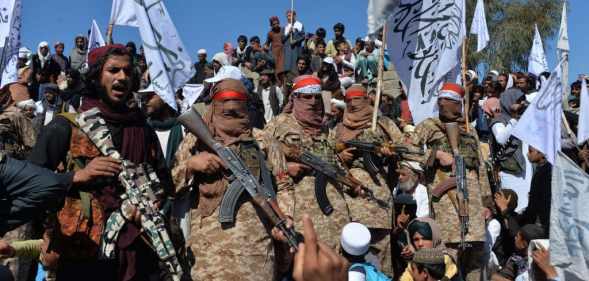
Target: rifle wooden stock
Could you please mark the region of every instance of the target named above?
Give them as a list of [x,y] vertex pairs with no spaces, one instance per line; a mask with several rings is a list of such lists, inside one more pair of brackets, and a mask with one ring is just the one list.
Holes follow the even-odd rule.
[[432,189],[432,200],[436,202],[440,200],[448,191],[457,187],[457,184],[456,177],[448,177],[437,185]]

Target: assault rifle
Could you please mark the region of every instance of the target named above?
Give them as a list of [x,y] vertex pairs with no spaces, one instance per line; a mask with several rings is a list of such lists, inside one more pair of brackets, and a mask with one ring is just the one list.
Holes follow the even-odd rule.
[[360,181],[355,178],[348,172],[336,166],[329,163],[307,151],[303,151],[298,158],[300,162],[312,168],[316,172],[315,191],[315,195],[320,208],[325,215],[329,215],[333,212],[333,208],[327,196],[326,188],[328,180],[330,180],[336,184],[344,185],[352,189],[355,194],[363,193],[368,199],[377,203],[382,208],[388,209],[390,206],[388,202],[377,198],[371,190],[363,185]]
[[[297,233],[294,229],[287,226],[286,216],[282,212],[277,203],[274,192],[268,188],[264,189],[239,156],[234,151],[215,140],[198,112],[193,108],[178,117],[178,120],[184,127],[218,155],[232,175],[231,182],[228,190],[223,199],[222,206],[235,205],[242,192],[246,190],[251,197],[254,204],[259,207],[266,217],[270,220],[271,224],[279,229],[285,235],[288,244],[291,248],[298,249],[298,244],[302,239],[301,235]],[[219,219],[221,223],[233,221],[234,212],[222,208]],[[265,185],[270,183],[265,181]]]
[[171,276],[172,280],[180,280],[183,273],[171,239],[166,227],[164,216],[156,204],[159,196],[163,195],[163,190],[156,174],[152,167],[146,164],[135,164],[130,161],[123,159],[114,146],[110,137],[110,132],[98,108],[94,108],[78,115],[76,121],[81,130],[85,133],[101,152],[104,155],[120,160],[123,168],[117,178],[126,191],[121,194],[121,202],[120,212],[113,212],[107,220],[103,236],[103,241],[101,245],[101,252],[107,258],[114,258],[116,245],[120,232],[131,217],[134,209],[139,212],[141,226],[144,230],[150,245],[156,253]]
[[396,155],[409,154],[424,155],[424,152],[416,149],[413,149],[405,145],[397,145],[390,142],[381,143],[375,142],[368,142],[356,140],[351,140],[336,144],[336,151],[340,152],[348,148],[354,148],[362,154],[362,164],[372,179],[376,184],[381,185],[377,175],[380,173],[384,173],[382,157],[378,156],[388,156],[386,154],[391,152]]
[[469,231],[469,216],[468,212],[469,204],[469,196],[467,187],[466,170],[464,159],[460,154],[458,143],[459,141],[459,130],[458,123],[445,123],[446,132],[450,146],[452,149],[454,157],[454,172],[456,179],[456,183],[457,191],[456,198],[458,209],[458,214],[460,222],[460,226],[461,240],[460,245],[464,250],[465,246],[464,240]]

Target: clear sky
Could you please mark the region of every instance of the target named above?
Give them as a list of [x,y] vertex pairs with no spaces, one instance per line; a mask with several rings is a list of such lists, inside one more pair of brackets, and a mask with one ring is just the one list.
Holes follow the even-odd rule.
[[[290,0],[218,0],[214,1],[198,0],[167,0],[165,3],[185,45],[194,59],[199,48],[207,48],[210,58],[214,53],[222,50],[223,42],[229,41],[234,44],[238,35],[243,34],[249,37],[257,34],[263,42],[269,27],[268,17],[274,15],[280,16],[282,24],[286,22],[285,11],[290,8]],[[24,45],[35,52],[40,41],[48,41],[51,47],[58,40],[66,43],[66,54],[69,54],[75,35],[81,33],[86,34],[90,26],[92,18],[96,20],[104,34],[110,13],[111,1],[107,0],[53,0],[49,1],[33,0],[23,0],[23,26],[22,37]],[[319,27],[324,27],[328,32],[328,39],[333,36],[332,27],[337,21],[346,25],[346,37],[352,41],[366,33],[366,16],[367,0],[295,0],[295,7],[300,21],[304,24],[306,32],[313,32]],[[578,73],[589,73],[589,54],[585,46],[589,45],[589,22],[586,17],[589,10],[589,0],[569,0],[569,38],[571,46],[570,59],[570,80],[576,80]],[[126,42],[133,39],[139,46],[139,32],[135,28],[116,27],[114,33],[115,42]],[[554,38],[543,38],[550,68],[556,64]]]

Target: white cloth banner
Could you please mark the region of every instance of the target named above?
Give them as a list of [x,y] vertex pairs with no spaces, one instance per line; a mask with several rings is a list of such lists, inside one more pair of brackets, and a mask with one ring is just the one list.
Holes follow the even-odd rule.
[[447,75],[458,66],[462,42],[466,34],[464,0],[402,0],[388,19],[387,33],[389,55],[408,93],[409,104],[413,119],[416,124],[427,118],[434,116],[436,112],[437,92],[442,82],[449,78],[453,83],[456,76]]
[[580,106],[578,128],[577,137],[578,145],[580,145],[589,139],[589,91],[587,87],[586,79],[582,79],[582,87],[580,95]]
[[186,84],[183,88],[183,95],[184,99],[182,102],[182,106],[181,113],[182,113],[191,108],[192,106],[202,93],[204,89],[204,85],[202,84]]
[[138,27],[139,25],[136,16],[135,12],[135,8],[136,0],[113,0],[112,5],[110,19],[109,24],[116,25],[125,26]]
[[485,13],[483,0],[477,0],[477,2],[474,14],[470,32],[472,34],[477,34],[477,52],[482,51],[488,44],[490,40],[490,36],[489,36]]
[[[106,45],[105,40],[104,40],[100,30],[99,27],[94,19],[93,18],[92,23],[90,30],[88,45],[87,47],[88,53],[94,49]],[[86,57],[86,61],[87,63],[87,59]]]
[[566,6],[566,2],[563,3],[563,8],[561,16],[561,22],[559,32],[557,45],[557,49],[563,51],[570,51],[568,35],[567,19]]
[[535,30],[532,48],[528,60],[528,72],[536,75],[537,77],[541,72],[549,71],[546,56],[544,50],[542,41],[537,25],[535,25]]
[[[563,2],[563,8],[561,16],[561,23],[558,36],[557,49],[557,57],[561,60],[565,60],[562,65],[562,80],[565,81],[565,87],[563,87],[563,100],[568,101],[567,96],[569,92],[568,85],[569,74],[568,61],[569,47],[568,30],[567,23],[566,2]],[[565,109],[568,107],[568,103],[564,103]]]
[[589,275],[589,219],[587,215],[589,210],[589,176],[585,173],[570,159],[564,153],[559,152],[552,171],[550,223],[550,260],[553,266],[563,271],[563,275],[560,280],[572,281],[581,280],[586,280]]
[[523,114],[512,132],[513,135],[542,152],[550,163],[554,164],[557,152],[561,150],[561,142],[562,100],[561,96],[562,92],[561,67],[559,63],[546,83],[540,90]]
[[367,13],[368,34],[375,34],[379,28],[383,26],[389,16],[393,11],[395,7],[399,4],[400,0],[369,0],[368,4]]
[[21,0],[0,0],[0,11],[2,11],[2,16],[0,19],[0,44],[1,48],[0,65],[0,73],[1,77],[0,88],[10,83],[16,82],[18,79],[18,71],[17,66],[19,49],[21,44],[20,37],[21,39],[20,33],[22,21],[21,19],[22,5]]
[[[148,0],[138,1],[126,0],[134,6],[135,15],[139,28],[151,80],[151,84],[155,92],[169,105],[176,110],[178,110],[175,95],[176,91],[184,86],[184,84],[194,75],[195,70],[190,57],[185,48],[164,4],[162,0]],[[125,9],[130,9],[130,4],[124,4]],[[124,14],[128,15],[128,10]]]

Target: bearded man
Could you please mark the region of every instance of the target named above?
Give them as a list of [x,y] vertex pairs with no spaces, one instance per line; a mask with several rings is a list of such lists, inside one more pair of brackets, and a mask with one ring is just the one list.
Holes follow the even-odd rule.
[[[164,207],[173,190],[161,189],[172,186],[170,174],[166,167],[156,135],[148,125],[144,116],[139,109],[131,105],[132,92],[138,88],[138,75],[133,72],[134,64],[130,53],[121,45],[109,45],[91,51],[88,59],[89,65],[84,96],[77,114],[59,114],[41,134],[29,160],[34,163],[50,169],[69,173],[72,177],[73,185],[66,198],[64,208],[58,212],[55,222],[46,233],[47,248],[43,252],[41,260],[59,280],[94,280],[147,280],[171,273],[161,268],[163,261],[152,248],[160,246],[146,244],[144,221],[152,221],[139,213],[137,207],[125,199],[127,194],[119,175],[122,171],[142,178],[138,170],[130,171],[129,165],[141,165],[150,176],[144,184],[150,184],[149,191],[153,196],[146,204]],[[93,125],[89,130],[84,123]],[[112,152],[106,155],[105,150]]]

